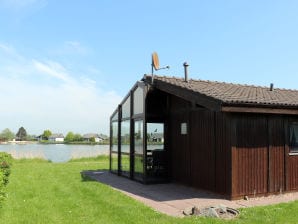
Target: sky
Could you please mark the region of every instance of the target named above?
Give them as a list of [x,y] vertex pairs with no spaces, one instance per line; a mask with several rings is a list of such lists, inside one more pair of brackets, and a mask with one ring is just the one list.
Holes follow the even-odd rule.
[[286,0],[277,1],[257,0],[186,0],[182,1],[170,0],[157,1],[115,0],[0,0],[0,131],[7,128],[15,132],[22,126],[31,134],[40,135],[46,128],[55,133],[65,133],[71,131],[77,133],[109,133],[109,117],[133,85],[146,74],[151,74],[151,54],[158,51],[160,66],[170,65],[170,69],[157,71],[158,75],[183,77],[183,62],[189,62],[189,78],[265,86],[269,86],[272,82],[276,88],[298,89],[298,2]]

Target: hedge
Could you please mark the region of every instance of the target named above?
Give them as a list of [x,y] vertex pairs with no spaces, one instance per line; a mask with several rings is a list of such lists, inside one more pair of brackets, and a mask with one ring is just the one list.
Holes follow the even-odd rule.
[[0,202],[4,199],[6,195],[5,192],[5,186],[8,184],[9,180],[9,176],[11,171],[12,159],[11,155],[4,152],[0,152]]

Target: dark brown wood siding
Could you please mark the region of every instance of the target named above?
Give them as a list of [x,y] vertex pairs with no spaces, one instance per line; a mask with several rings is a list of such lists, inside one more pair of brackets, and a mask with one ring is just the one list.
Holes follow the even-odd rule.
[[244,114],[240,115],[233,115],[232,154],[232,197],[235,198],[247,195],[254,195],[274,193],[278,193],[285,190],[285,159],[287,159],[288,154],[285,155],[285,130],[284,117],[275,115],[259,115]]
[[[215,112],[191,103],[174,96],[169,96],[169,118],[168,147],[170,163],[170,177],[172,181],[215,192],[225,195],[232,198],[239,198],[245,195],[265,195],[287,191],[298,190],[298,155],[289,155],[287,130],[289,117],[285,115],[266,114],[232,113]],[[181,134],[181,123],[187,123],[188,127],[188,131],[187,135]]]
[[170,142],[169,146],[170,146],[169,152],[171,156],[171,163],[170,171],[172,178],[172,180],[183,184],[190,185],[190,158],[191,160],[188,144],[188,135],[181,135],[180,130],[181,129],[180,124],[183,123],[188,122],[188,117],[184,112],[179,114],[171,114],[170,139],[169,137]]
[[199,188],[206,189],[214,191],[215,189],[215,143],[214,114],[207,110],[203,110],[201,111],[195,111],[191,112],[190,116],[189,127],[190,156],[190,171],[191,185]]
[[[189,185],[198,188],[216,192],[227,196],[230,194],[231,178],[231,159],[230,126],[225,114],[217,112],[213,112],[207,109],[192,106],[184,100],[171,96],[171,109],[169,127],[170,133],[168,138],[170,142],[169,145],[169,150],[171,157],[171,179],[176,182]],[[181,123],[187,123],[188,131],[186,135],[181,134]]]
[[286,172],[287,180],[287,191],[293,191],[298,190],[298,156],[296,155],[291,155],[293,156],[288,155],[287,168],[287,174]]
[[268,179],[269,187],[268,192],[271,193],[281,192],[284,191],[285,181],[284,182],[285,172],[285,147],[284,118],[281,116],[268,116],[269,150],[269,175]]
[[215,146],[215,172],[216,176],[215,181],[215,191],[221,194],[226,195],[231,195],[231,169],[232,171],[231,164],[232,164],[231,159],[231,126],[230,117],[228,114],[217,112],[215,118]]
[[267,192],[268,161],[267,144],[268,146],[267,139],[267,119],[261,116],[244,115],[235,117],[233,123],[235,129],[234,136],[232,157],[233,163],[232,192],[232,197],[237,197],[245,195],[250,195],[263,194]]

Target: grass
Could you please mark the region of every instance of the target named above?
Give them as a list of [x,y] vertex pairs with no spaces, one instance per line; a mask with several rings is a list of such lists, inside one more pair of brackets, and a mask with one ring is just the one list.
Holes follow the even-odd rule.
[[240,217],[232,221],[219,220],[207,218],[175,218],[164,215],[154,211],[150,208],[107,186],[94,181],[82,181],[80,174],[81,170],[108,169],[108,161],[107,157],[101,156],[97,158],[91,158],[77,159],[67,163],[53,163],[37,159],[31,160],[26,159],[15,161],[12,170],[9,183],[7,189],[8,197],[0,209],[1,223],[12,224],[24,223],[28,224],[49,223],[103,223],[107,224],[112,223],[146,223],[150,224],[159,223],[216,223],[297,223],[298,217],[298,202],[295,202],[271,206],[242,209]]

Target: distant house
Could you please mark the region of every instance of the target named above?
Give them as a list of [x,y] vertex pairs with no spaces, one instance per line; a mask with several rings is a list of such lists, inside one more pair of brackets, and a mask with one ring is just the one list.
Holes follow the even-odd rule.
[[164,134],[162,133],[152,133],[151,132],[149,141],[154,142],[164,142]]
[[93,133],[89,133],[84,135],[83,136],[84,141],[90,142],[93,137],[95,141],[96,142],[101,142],[105,139],[101,138],[102,137],[98,134]]
[[110,138],[108,136],[103,134],[99,134],[99,137],[104,140],[108,140]]
[[48,139],[49,141],[58,142],[63,142],[64,140],[64,135],[60,133],[58,134],[52,134],[51,137],[50,135]]
[[43,139],[43,135],[42,134],[35,137],[37,138],[34,138],[38,141],[42,141]]

